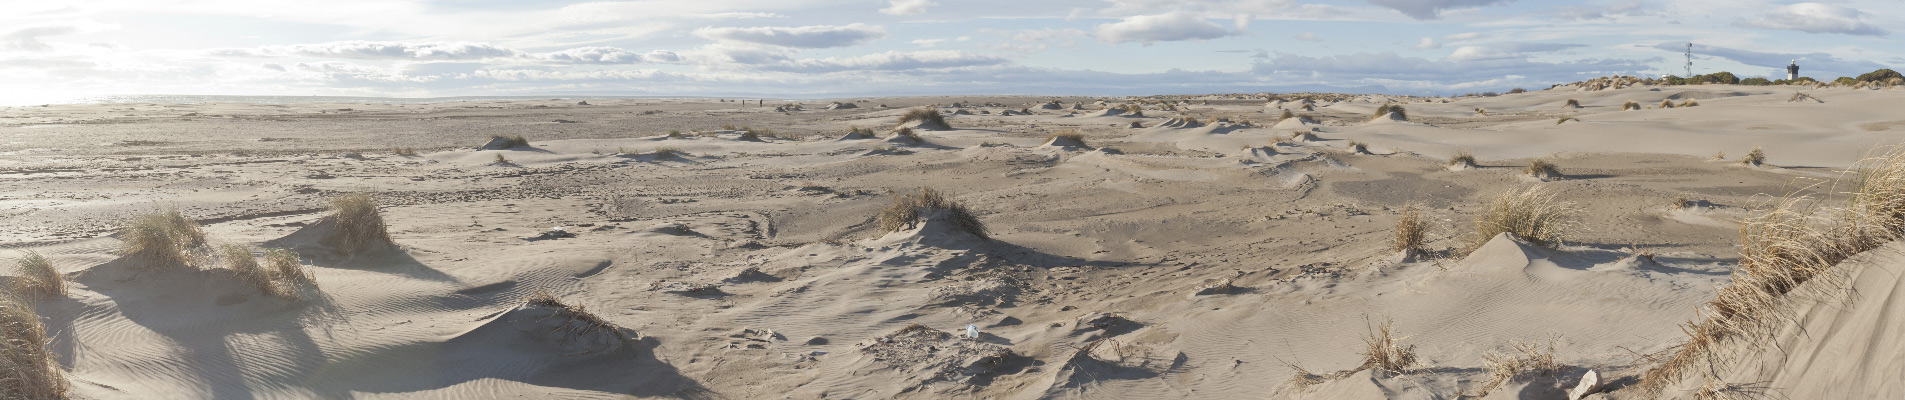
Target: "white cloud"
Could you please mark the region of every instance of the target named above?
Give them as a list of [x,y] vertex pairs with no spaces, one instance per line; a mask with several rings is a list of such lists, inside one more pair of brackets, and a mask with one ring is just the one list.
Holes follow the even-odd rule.
[[935,47],[947,41],[947,39],[918,39],[907,42],[909,43],[928,48]]
[[892,15],[917,15],[925,13],[926,9],[931,6],[936,5],[936,3],[926,0],[891,0],[889,7],[879,10],[882,13]]
[[1464,33],[1451,34],[1444,37],[1444,41],[1455,41],[1476,39],[1482,37],[1483,34],[1476,32],[1466,32]]
[[1442,45],[1431,38],[1425,38],[1421,38],[1419,43],[1414,47],[1417,49],[1436,49],[1442,47]]
[[1318,42],[1323,41],[1319,37],[1312,32],[1305,32],[1293,37],[1297,40],[1303,41]]
[[1095,27],[1096,35],[1100,41],[1112,44],[1135,42],[1146,44],[1162,41],[1177,41],[1214,39],[1237,34],[1194,14],[1183,12],[1172,12],[1158,15],[1139,15],[1125,18],[1118,22],[1102,24]]
[[1481,7],[1506,2],[1510,0],[1366,0],[1372,4],[1394,9],[1414,19],[1423,20],[1437,19],[1443,11],[1454,9]]
[[51,51],[51,46],[39,40],[40,37],[74,34],[80,31],[74,26],[55,25],[57,26],[41,26],[18,29],[4,34],[0,34],[0,49],[15,51]]
[[359,59],[465,60],[474,60],[496,58],[510,58],[522,56],[521,52],[484,43],[463,42],[435,43],[430,42],[414,43],[379,41],[339,41],[325,43],[265,46],[248,49],[222,49],[210,51],[212,55],[235,56],[296,57]]
[[1008,63],[1006,59],[963,51],[941,50],[903,52],[893,51],[850,57],[832,57],[821,59],[804,59],[763,66],[764,69],[787,72],[818,73],[849,71],[895,71],[1000,65]]
[[1518,60],[1527,58],[1529,53],[1538,53],[1553,52],[1578,47],[1585,47],[1585,45],[1575,44],[1545,43],[1501,43],[1483,46],[1461,46],[1444,59],[1452,61]]
[[1089,33],[1074,29],[1047,29],[999,30],[986,30],[982,32],[999,37],[998,41],[978,45],[981,47],[997,51],[1017,53],[1030,53],[1044,51],[1050,49],[1072,47],[1077,46],[1079,39],[1090,37]]
[[1610,19],[1616,17],[1653,15],[1646,11],[1644,0],[1631,0],[1602,7],[1566,6],[1559,8],[1556,13],[1557,17],[1576,20]]
[[675,52],[666,50],[654,50],[647,53],[637,53],[614,47],[582,47],[535,55],[537,59],[578,64],[626,64],[649,63],[675,63],[682,62],[683,58]]
[[828,25],[793,27],[711,28],[695,29],[694,34],[701,37],[716,40],[742,42],[796,48],[826,48],[850,46],[888,37],[884,27],[856,23],[843,26],[832,26]]
[[1815,33],[1836,33],[1852,35],[1886,36],[1889,32],[1877,26],[1864,21],[1865,13],[1855,9],[1819,3],[1798,3],[1775,9],[1755,19],[1744,21],[1740,25],[1762,28],[1788,30]]

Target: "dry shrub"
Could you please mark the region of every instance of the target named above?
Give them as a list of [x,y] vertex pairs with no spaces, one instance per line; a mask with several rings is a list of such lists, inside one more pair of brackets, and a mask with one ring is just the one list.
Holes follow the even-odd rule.
[[1796,93],[1789,98],[1788,102],[1802,102],[1806,101],[1819,102],[1817,98],[1810,95],[1806,93]]
[[1622,111],[1633,110],[1641,110],[1642,106],[1637,102],[1631,100],[1624,103],[1622,107]]
[[745,130],[741,135],[738,140],[751,141],[760,141],[762,140],[760,135],[757,131],[751,130]]
[[653,154],[655,158],[663,158],[677,156],[681,155],[682,153],[679,149],[672,147],[659,147],[654,150]]
[[1380,118],[1385,115],[1393,113],[1397,119],[1407,119],[1407,113],[1401,105],[1397,104],[1385,104],[1378,107],[1374,113],[1373,118]]
[[332,235],[324,241],[347,256],[353,256],[392,243],[374,198],[364,193],[352,193],[333,200],[331,206],[332,214],[326,217],[334,224],[336,229]]
[[1687,99],[1678,105],[1678,107],[1692,107],[1699,106],[1699,103],[1694,99]]
[[1762,165],[1765,159],[1764,151],[1759,147],[1755,145],[1740,161],[1741,164],[1756,166]]
[[1422,250],[1428,227],[1428,223],[1417,206],[1411,204],[1405,206],[1398,218],[1395,235],[1390,250],[1413,254]]
[[1368,335],[1365,339],[1364,362],[1357,370],[1373,368],[1377,370],[1394,374],[1406,373],[1417,361],[1413,345],[1401,345],[1400,341],[1407,338],[1396,338],[1393,329],[1393,320],[1385,319],[1382,323],[1371,327]]
[[1559,125],[1565,123],[1569,121],[1578,121],[1577,117],[1571,116],[1563,116],[1558,119],[1556,124]]
[[1490,373],[1492,379],[1482,387],[1483,397],[1490,391],[1517,378],[1538,376],[1553,377],[1560,373],[1564,367],[1555,359],[1555,340],[1551,337],[1545,347],[1532,342],[1512,342],[1508,345],[1513,351],[1509,353],[1500,353],[1492,352],[1484,355],[1484,369]]
[[1347,147],[1350,152],[1360,154],[1364,153],[1368,153],[1367,146],[1366,144],[1361,142],[1352,140],[1348,142]]
[[1577,99],[1568,99],[1563,107],[1574,108],[1580,108],[1581,106]]
[[393,147],[392,150],[395,155],[404,156],[413,156],[417,155],[415,149],[410,147]]
[[1542,179],[1546,179],[1560,176],[1557,167],[1553,164],[1545,160],[1537,159],[1531,161],[1527,168],[1523,172],[1528,176]]
[[919,108],[910,110],[901,116],[899,120],[900,125],[915,121],[923,121],[922,126],[931,126],[945,128],[950,127],[945,118],[938,110],[930,108]]
[[247,247],[236,245],[227,245],[222,248],[223,256],[228,268],[238,275],[241,279],[255,287],[261,292],[272,297],[294,301],[301,300],[294,284],[285,281],[278,276],[275,271],[260,266]]
[[13,283],[13,292],[28,299],[35,299],[59,296],[65,296],[68,292],[64,278],[45,257],[36,252],[28,251],[25,256],[17,261],[15,271],[19,275]]
[[529,142],[523,136],[517,135],[512,136],[496,135],[492,135],[491,140],[502,139],[506,142],[500,147],[503,149],[511,149],[519,147],[529,147]]
[[1558,195],[1548,192],[1540,186],[1531,186],[1518,191],[1512,190],[1498,195],[1488,203],[1483,211],[1475,217],[1476,236],[1472,238],[1472,248],[1477,248],[1499,234],[1506,233],[1519,239],[1539,246],[1553,246],[1563,239],[1574,228],[1575,220],[1579,211],[1572,203],[1560,200]]
[[1670,109],[1675,107],[1671,100],[1669,99],[1667,100],[1663,100],[1660,104],[1655,107],[1657,108],[1666,109]]
[[886,232],[896,232],[915,228],[921,218],[928,217],[935,213],[943,212],[945,220],[958,230],[983,239],[989,238],[989,232],[983,223],[968,211],[965,206],[955,201],[948,200],[939,192],[929,187],[922,187],[919,192],[898,196],[890,206],[877,215],[881,229]]
[[1076,131],[1069,131],[1069,130],[1049,136],[1046,141],[1050,142],[1059,138],[1065,138],[1077,143],[1078,146],[1087,147],[1084,135]]
[[555,308],[553,317],[565,319],[567,323],[558,328],[564,330],[567,337],[574,338],[599,330],[605,329],[626,340],[615,325],[588,311],[581,305],[571,305],[565,303],[545,290],[538,290],[524,300],[527,305],[535,307]]
[[0,379],[0,398],[11,399],[66,399],[69,384],[53,355],[48,349],[48,339],[45,328],[37,314],[26,306],[23,301],[7,294],[0,294],[0,342]]
[[123,256],[143,262],[140,267],[154,269],[165,269],[190,267],[190,250],[204,243],[205,235],[202,229],[196,222],[186,218],[176,210],[145,214],[135,218],[122,232],[123,243],[120,251]]
[[[1802,284],[1821,278],[1836,264],[1856,254],[1882,246],[1905,234],[1905,147],[1897,147],[1857,163],[1849,197],[1844,207],[1829,207],[1804,196],[1790,196],[1741,221],[1741,257],[1728,286],[1719,289],[1700,317],[1682,327],[1689,341],[1643,375],[1639,385],[1644,391],[1657,394],[1696,368],[1716,367],[1733,362],[1713,353],[1714,345],[1726,339],[1752,340],[1790,318],[1780,307],[1787,294]],[[1747,342],[1759,349],[1771,344]],[[1826,282],[1841,287],[1845,282]]]
[[1448,161],[1448,166],[1466,166],[1470,167],[1477,166],[1478,164],[1474,156],[1466,151],[1460,151]]
[[511,162],[504,155],[500,153],[496,153],[493,160],[492,164],[502,165],[503,164],[510,164]]
[[905,139],[916,144],[923,142],[923,138],[916,133],[912,128],[901,128],[894,132],[896,137]]
[[1279,118],[1279,121],[1297,117],[1296,116],[1293,111],[1285,109],[1281,114]]
[[316,285],[315,277],[309,269],[304,266],[296,253],[285,249],[267,249],[264,253],[266,262],[265,267],[276,278],[281,281],[294,284]]

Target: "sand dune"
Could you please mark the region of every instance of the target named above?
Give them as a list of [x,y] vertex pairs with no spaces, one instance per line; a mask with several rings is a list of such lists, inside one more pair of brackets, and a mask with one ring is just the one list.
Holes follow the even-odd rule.
[[[567,99],[419,104],[161,105],[65,105],[0,109],[1,160],[4,260],[42,253],[71,284],[68,294],[31,301],[76,397],[111,399],[193,398],[1425,398],[1562,398],[1591,370],[1608,385],[1598,397],[1647,398],[1630,388],[1651,364],[1643,355],[1670,352],[1738,265],[1740,221],[1776,197],[1796,192],[1837,200],[1844,189],[1815,183],[1837,177],[1876,146],[1897,144],[1905,91],[1802,87],[1624,85],[1603,90],[1556,89],[1493,97],[1317,96],[1164,96],[1125,99],[998,97],[891,98],[753,107],[708,100]],[[1885,334],[1899,248],[1893,244],[1857,257],[1783,304],[1796,322],[1770,335],[1774,348],[1741,341],[1720,352],[1739,361],[1716,376],[1792,398],[1893,398],[1897,343]],[[292,249],[316,279],[294,302],[262,291],[203,249],[190,267],[160,270],[121,252],[124,224],[134,216],[172,207],[204,226],[207,244]],[[1566,237],[1551,247],[1510,236],[1472,237],[1492,197],[1531,186],[1550,191],[1579,209]],[[367,251],[342,251],[332,200],[367,192],[387,227],[389,240]],[[1365,339],[1385,320],[1417,362],[1401,374],[1365,366]],[[1488,368],[1527,342],[1552,351],[1556,370],[1498,380]],[[923,205],[903,224],[879,216],[926,186],[973,217]],[[1419,212],[1426,230],[1419,251],[1398,251],[1392,242],[1405,208]],[[1692,397],[1705,380],[1676,381],[1662,397]],[[1555,164],[1555,175],[1531,180],[1522,171],[1535,159]],[[1406,107],[1406,119],[1372,115],[1386,103]],[[1741,162],[1756,146],[1765,152],[1762,165]],[[1676,107],[1621,111],[1625,102]],[[1796,92],[1824,101],[1790,102]]]

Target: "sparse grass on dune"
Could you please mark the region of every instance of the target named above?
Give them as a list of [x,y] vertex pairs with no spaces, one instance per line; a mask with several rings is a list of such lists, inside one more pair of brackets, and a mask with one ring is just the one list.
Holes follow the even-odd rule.
[[62,369],[48,348],[49,338],[38,314],[31,310],[23,301],[5,293],[0,293],[0,399],[66,399],[69,384]]
[[945,119],[944,115],[937,110],[932,108],[915,108],[901,115],[898,124],[904,124],[915,121],[923,121],[922,126],[930,125],[938,127],[950,128],[950,126]]
[[1574,108],[1580,108],[1581,106],[1577,99],[1568,99],[1563,107]]
[[1458,153],[1448,161],[1448,165],[1453,166],[1466,166],[1471,167],[1479,165],[1474,156],[1466,151],[1458,151]]
[[14,282],[12,289],[15,293],[28,299],[38,299],[59,296],[65,296],[68,292],[64,278],[46,257],[36,252],[28,251],[25,256],[16,261],[15,273],[19,275]]
[[409,147],[393,147],[392,150],[393,154],[401,156],[413,156],[417,155],[416,149]]
[[1765,154],[1761,147],[1755,146],[1740,160],[1741,164],[1753,166],[1758,166],[1763,164],[1765,160]]
[[145,269],[191,268],[190,250],[204,243],[205,233],[196,222],[186,218],[176,210],[145,214],[135,218],[122,231],[123,242],[120,253],[124,256],[140,263],[139,267]]
[[1579,210],[1570,202],[1562,201],[1559,196],[1544,189],[1540,186],[1531,186],[1524,189],[1505,192],[1491,199],[1482,211],[1476,215],[1474,223],[1476,231],[1471,240],[1470,250],[1478,248],[1497,235],[1505,233],[1524,241],[1541,246],[1553,246],[1565,238],[1574,228]]
[[1047,137],[1047,142],[1055,142],[1055,140],[1062,138],[1067,139],[1075,143],[1079,146],[1086,146],[1085,136],[1083,134],[1073,130],[1067,130]]
[[658,159],[661,158],[674,157],[683,154],[678,148],[670,147],[658,147],[653,152],[654,157]]
[[1556,124],[1559,125],[1571,121],[1578,121],[1577,117],[1571,116],[1563,116],[1558,119]]
[[518,135],[511,136],[499,135],[491,135],[492,140],[498,139],[502,139],[506,142],[500,147],[503,149],[510,149],[529,146],[529,141],[522,136]]
[[962,204],[947,199],[939,192],[929,187],[922,187],[918,192],[900,195],[885,209],[878,214],[878,219],[881,230],[887,232],[897,232],[915,228],[922,218],[929,218],[933,214],[943,212],[943,218],[955,229],[983,239],[989,238],[989,232],[985,225]]
[[267,249],[264,253],[265,263],[264,267],[281,281],[297,284],[316,285],[315,277],[309,269],[303,265],[299,256],[294,252],[284,249]]
[[1490,373],[1492,379],[1482,386],[1481,396],[1497,388],[1518,378],[1536,376],[1554,377],[1565,368],[1555,358],[1555,341],[1551,338],[1544,347],[1533,342],[1512,342],[1508,345],[1513,352],[1505,353],[1490,352],[1484,355],[1484,369]]
[[1527,176],[1542,179],[1548,179],[1561,176],[1558,169],[1553,163],[1540,159],[1535,159],[1525,168],[1524,173]]
[[751,130],[746,130],[740,135],[739,140],[750,141],[761,141],[761,135],[757,131]]
[[493,160],[492,164],[502,165],[503,164],[510,164],[511,162],[504,155],[500,153],[496,153]]
[[923,138],[916,133],[912,128],[901,128],[895,131],[895,137],[902,138],[908,140],[916,144],[923,142]]
[[1413,254],[1422,251],[1428,228],[1428,221],[1423,217],[1420,209],[1413,204],[1405,206],[1398,217],[1395,235],[1391,244],[1391,250]]
[[1678,105],[1678,107],[1692,107],[1699,106],[1699,103],[1694,99],[1687,99]]
[[1622,105],[1622,111],[1635,110],[1641,110],[1642,106],[1636,101],[1629,100]]
[[565,336],[572,338],[577,337],[599,330],[605,330],[614,334],[624,340],[631,339],[622,335],[618,328],[608,321],[586,310],[584,306],[568,304],[562,301],[546,290],[538,290],[524,300],[527,305],[535,307],[543,307],[556,309],[553,317],[565,319],[568,323],[559,328],[564,330]]
[[1296,116],[1293,111],[1285,109],[1281,114],[1278,121],[1285,120],[1292,118],[1295,118]]
[[236,245],[227,245],[222,248],[222,255],[227,268],[239,276],[243,280],[268,296],[294,301],[302,300],[293,286],[289,285],[276,277],[273,271],[265,268],[259,264],[247,247]]
[[1347,150],[1353,153],[1361,154],[1368,153],[1367,146],[1366,144],[1355,140],[1352,140],[1347,143]]
[[1656,108],[1666,109],[1670,109],[1675,107],[1674,103],[1670,100],[1663,100]]
[[1392,103],[1382,105],[1377,108],[1372,118],[1379,118],[1389,114],[1394,114],[1394,117],[1398,119],[1407,119],[1407,114],[1405,109],[1401,105]]
[[1386,319],[1381,323],[1370,327],[1370,332],[1365,338],[1365,348],[1363,354],[1364,359],[1363,363],[1357,370],[1373,368],[1377,370],[1394,374],[1404,373],[1416,365],[1417,359],[1413,345],[1403,345],[1399,342],[1407,338],[1397,338],[1393,328],[1393,320]]
[[332,214],[325,217],[335,224],[336,230],[328,240],[329,244],[347,256],[354,256],[373,249],[392,244],[385,223],[374,199],[366,193],[353,193],[332,200],[331,208]]
[[1764,349],[1773,344],[1756,341],[1767,337],[1762,334],[1791,319],[1780,307],[1787,294],[1802,284],[1819,279],[1845,259],[1896,240],[1905,232],[1905,145],[1860,161],[1852,168],[1855,172],[1844,207],[1832,207],[1804,196],[1790,196],[1741,221],[1741,257],[1731,277],[1731,283],[1719,289],[1701,317],[1683,327],[1689,339],[1642,376],[1638,386],[1647,393],[1657,394],[1691,372],[1719,367],[1737,362],[1713,351],[1715,345],[1727,340],[1740,340],[1749,347]]

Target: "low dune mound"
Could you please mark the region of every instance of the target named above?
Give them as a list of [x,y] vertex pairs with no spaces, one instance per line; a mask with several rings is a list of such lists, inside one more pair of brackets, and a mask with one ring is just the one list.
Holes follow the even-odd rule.
[[397,249],[389,235],[381,214],[374,199],[367,194],[355,193],[332,200],[331,214],[286,236],[266,242],[266,247],[287,248],[308,255],[348,258]]
[[1072,110],[1085,110],[1085,109],[1082,103],[1074,103],[1067,109]]
[[898,121],[899,127],[904,128],[910,128],[928,130],[948,130],[952,129],[945,119],[945,115],[941,114],[938,110],[929,108],[917,108],[909,111],[901,115]]
[[1046,147],[1081,148],[1087,148],[1083,134],[1075,132],[1067,132],[1050,136],[1041,146]]
[[988,240],[990,234],[986,226],[962,204],[945,198],[940,192],[928,187],[914,193],[897,196],[889,207],[880,212],[877,218],[881,229],[890,234],[915,234],[925,237],[955,239],[963,237]]
[[488,337],[504,343],[499,344],[518,349],[542,347],[549,349],[555,355],[568,356],[590,354],[607,354],[632,349],[639,336],[636,332],[615,325],[587,311],[583,306],[568,304],[545,291],[535,293],[518,306],[496,315],[462,336]]
[[1297,116],[1290,118],[1286,118],[1272,126],[1273,129],[1300,130],[1307,129],[1312,126],[1319,125],[1317,121],[1307,116]]
[[860,107],[852,103],[833,102],[824,108],[828,110],[856,109]]
[[841,136],[838,140],[859,140],[874,139],[878,137],[871,129],[859,128],[855,127],[850,129],[847,133]]
[[917,146],[925,143],[924,138],[912,129],[903,127],[897,130],[891,135],[887,137],[885,141],[891,143],[898,145]]
[[1041,109],[1052,110],[1057,110],[1065,108],[1062,103],[1056,100],[1054,100],[1040,105],[1037,107]]
[[530,147],[529,142],[523,137],[519,135],[514,136],[492,135],[489,141],[477,148],[480,150],[502,150],[528,148]]
[[1801,103],[1814,104],[1823,103],[1823,101],[1807,93],[1796,93],[1787,100],[1788,103]]
[[993,376],[1005,371],[1008,363],[1017,356],[1004,346],[974,340],[924,326],[914,324],[879,338],[858,351],[866,357],[856,363],[862,369],[898,369],[910,375],[906,385],[911,389],[942,381],[963,384],[974,383],[975,378]]

